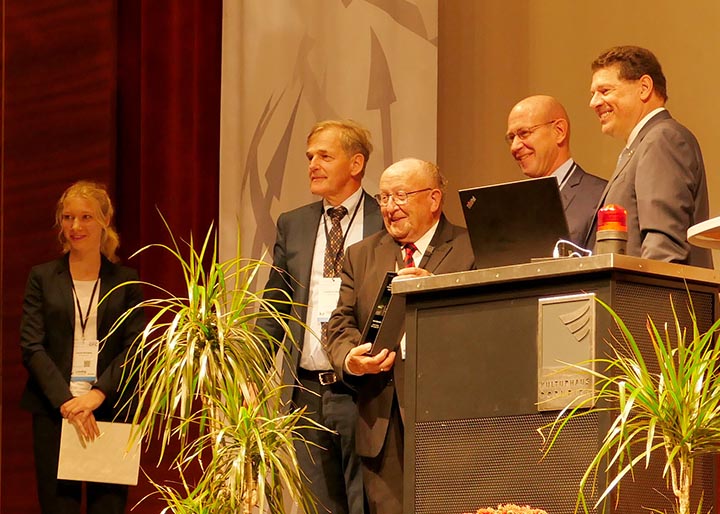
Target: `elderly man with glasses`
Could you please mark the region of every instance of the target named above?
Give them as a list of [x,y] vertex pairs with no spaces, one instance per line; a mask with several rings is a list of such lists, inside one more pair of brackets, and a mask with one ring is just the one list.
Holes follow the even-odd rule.
[[525,175],[531,178],[537,178],[553,175],[557,178],[568,224],[570,241],[582,246],[594,219],[596,206],[608,181],[587,173],[572,159],[570,151],[570,123],[564,107],[552,96],[538,95],[523,99],[512,108],[508,117],[508,126],[505,138],[513,157]]
[[441,212],[446,181],[435,164],[415,159],[404,159],[390,166],[382,173],[377,196],[386,231],[373,235],[348,248],[341,273],[340,298],[328,324],[328,350],[333,367],[342,380],[357,390],[359,415],[356,431],[357,452],[361,457],[363,476],[371,514],[402,514],[403,454],[403,376],[405,352],[404,339],[395,351],[382,350],[374,356],[368,354],[371,344],[361,340],[361,332],[373,312],[376,295],[388,271],[396,271],[400,277],[417,277],[472,269],[474,261],[467,231],[450,223]]

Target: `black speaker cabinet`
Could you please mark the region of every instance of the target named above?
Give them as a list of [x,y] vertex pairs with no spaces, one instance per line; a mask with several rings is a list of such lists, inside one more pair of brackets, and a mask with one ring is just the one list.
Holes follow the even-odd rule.
[[[556,260],[409,280],[394,285],[394,292],[406,295],[407,354],[406,358],[404,514],[461,514],[504,503],[535,506],[553,514],[574,513],[580,479],[597,450],[613,416],[608,413],[586,416],[565,429],[550,455],[542,459],[542,438],[536,430],[556,418],[557,411],[538,408],[540,307],[543,300],[591,293],[611,306],[627,324],[651,362],[653,354],[645,326],[648,315],[658,324],[672,321],[671,297],[684,324],[689,324],[688,303],[689,293],[701,328],[707,329],[718,316],[718,276],[715,271],[615,255],[602,255],[585,258]],[[639,514],[650,508],[671,512],[674,496],[662,474],[664,455],[654,455],[649,470],[639,465],[633,479],[624,479],[618,496],[591,512]],[[695,468],[693,512],[702,496],[704,513],[716,505],[714,457],[700,459]],[[607,350],[606,342],[617,330],[608,313],[596,303],[592,327],[594,357]],[[597,499],[598,491],[586,490],[589,500]],[[600,476],[600,482],[612,477]]]

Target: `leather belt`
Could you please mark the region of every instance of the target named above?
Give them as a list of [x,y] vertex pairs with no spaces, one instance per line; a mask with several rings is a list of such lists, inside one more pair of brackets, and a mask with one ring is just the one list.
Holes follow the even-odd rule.
[[325,371],[313,370],[307,370],[303,368],[298,368],[298,378],[301,379],[310,380],[318,382],[324,386],[331,385],[339,381],[334,371],[329,370]]

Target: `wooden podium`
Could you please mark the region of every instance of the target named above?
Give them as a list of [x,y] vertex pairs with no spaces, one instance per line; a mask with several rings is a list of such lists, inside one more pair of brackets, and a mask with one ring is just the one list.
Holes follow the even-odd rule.
[[[407,357],[405,380],[405,450],[404,513],[458,514],[504,503],[528,504],[552,514],[568,514],[574,511],[580,478],[597,450],[610,421],[610,414],[588,415],[567,428],[547,458],[541,459],[542,438],[536,430],[554,419],[558,413],[539,399],[575,382],[571,378],[558,384],[543,378],[544,369],[565,355],[574,360],[590,351],[594,357],[604,355],[611,333],[619,333],[606,310],[592,299],[593,295],[608,304],[621,316],[652,362],[653,354],[645,326],[648,315],[659,325],[672,321],[671,297],[684,325],[689,326],[688,291],[701,329],[707,329],[718,316],[718,286],[720,278],[716,271],[619,255],[608,254],[582,258],[569,258],[394,282],[392,292],[406,296]],[[644,512],[642,506],[671,511],[673,496],[662,477],[663,455],[657,455],[649,469],[636,473],[634,482],[626,479],[621,486],[619,503],[609,502],[604,512],[623,514]],[[714,459],[708,458],[696,463],[693,498],[696,502],[704,490],[704,511],[716,504]],[[590,499],[598,496],[587,490]]]

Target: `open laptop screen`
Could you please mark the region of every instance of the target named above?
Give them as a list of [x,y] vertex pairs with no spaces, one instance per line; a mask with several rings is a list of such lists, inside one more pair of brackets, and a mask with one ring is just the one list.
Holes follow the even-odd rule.
[[526,263],[533,258],[551,257],[558,239],[568,239],[568,229],[557,181],[554,176],[545,177],[459,190],[460,199],[475,258],[476,268],[483,268]]

